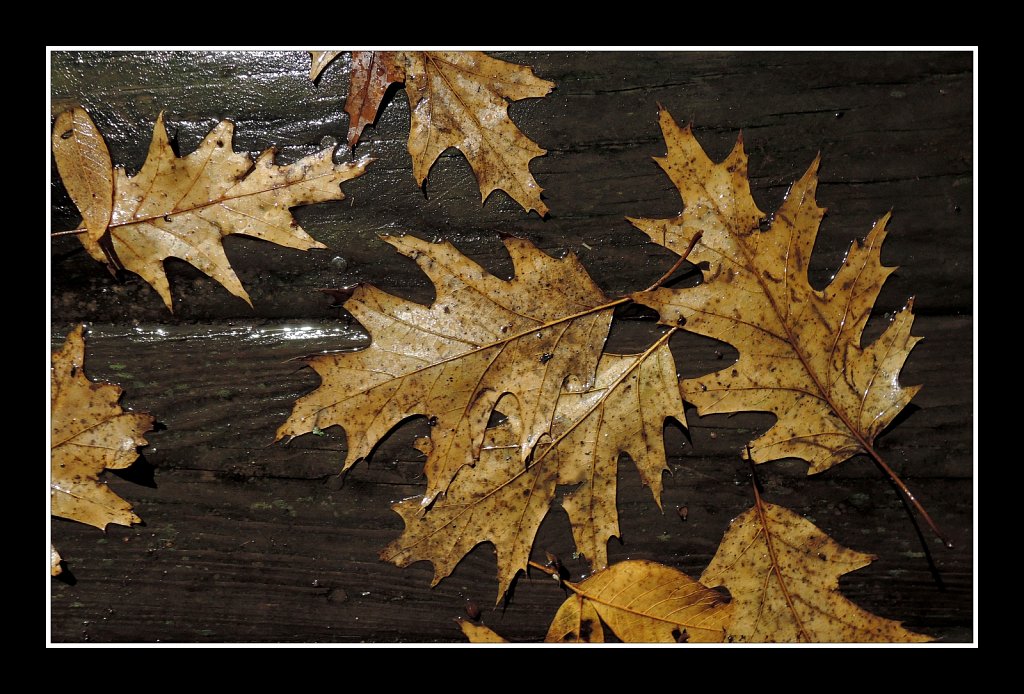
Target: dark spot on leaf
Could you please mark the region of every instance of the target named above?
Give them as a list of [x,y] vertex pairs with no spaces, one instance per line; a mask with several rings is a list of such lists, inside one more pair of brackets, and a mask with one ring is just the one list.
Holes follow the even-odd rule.
[[427,421],[428,425],[432,427],[437,425],[438,424],[438,420],[437,416],[430,416]]
[[171,215],[166,215],[162,218],[167,222],[172,222],[172,218]]
[[216,142],[216,146],[219,148],[221,148],[224,146],[224,142],[221,140],[217,140]]
[[61,134],[60,137],[65,140],[70,138],[71,137],[73,133],[73,129],[69,129]]
[[542,354],[540,358],[540,363],[545,364],[552,359],[554,355],[551,353],[545,352],[547,353]]
[[593,625],[591,620],[583,620],[580,622],[579,635],[580,640],[586,642],[590,642],[590,639],[593,632]]
[[70,375],[71,377],[75,377],[77,374],[77,366],[73,365],[71,368]]
[[686,322],[686,318],[682,316],[679,316],[676,322],[677,322],[677,326],[681,326],[680,327],[684,326]]

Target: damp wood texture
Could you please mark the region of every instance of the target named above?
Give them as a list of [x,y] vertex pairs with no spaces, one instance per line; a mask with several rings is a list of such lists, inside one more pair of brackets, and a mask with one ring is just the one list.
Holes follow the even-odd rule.
[[[116,494],[130,501],[144,524],[105,530],[54,519],[51,532],[68,569],[51,584],[51,638],[57,642],[462,642],[454,618],[473,615],[511,640],[540,640],[565,595],[550,577],[538,571],[518,577],[507,601],[494,608],[496,565],[490,545],[480,545],[436,588],[425,561],[400,570],[377,555],[403,528],[390,503],[424,493],[423,456],[411,444],[430,429],[422,419],[401,427],[342,478],[346,435],[336,427],[283,444],[271,441],[297,398],[315,389],[319,378],[294,357],[367,345],[368,337],[319,290],[365,282],[423,304],[433,299],[427,276],[379,237],[407,233],[429,240],[446,239],[494,274],[507,278],[512,267],[500,235],[523,236],[554,257],[574,252],[609,297],[646,288],[671,266],[675,256],[648,241],[625,217],[667,218],[680,212],[679,194],[651,158],[666,154],[657,119],[659,103],[692,129],[713,160],[724,159],[741,131],[750,162],[751,190],[759,208],[770,213],[820,152],[819,204],[828,208],[810,266],[811,283],[825,286],[854,239],[866,237],[874,221],[892,209],[882,262],[900,268],[884,285],[865,337],[872,340],[912,295],[917,317],[912,334],[926,338],[912,351],[900,381],[925,387],[877,441],[877,448],[919,497],[955,545],[947,550],[924,527],[920,538],[893,488],[864,455],[810,478],[804,462],[789,460],[757,466],[764,498],[807,517],[839,543],[879,559],[842,579],[841,591],[861,607],[943,641],[973,640],[972,294],[974,285],[972,55],[954,52],[792,53],[517,52],[492,55],[527,66],[557,86],[548,96],[510,104],[512,121],[547,153],[530,164],[551,215],[543,220],[497,190],[481,206],[479,189],[464,155],[450,149],[433,165],[423,189],[416,184],[408,151],[409,103],[404,91],[392,90],[353,153],[345,146],[350,59],[344,54],[310,82],[307,52],[52,52],[51,119],[75,104],[86,108],[106,140],[112,160],[133,175],[141,169],[160,112],[179,155],[190,154],[221,119],[234,122],[234,150],[252,155],[274,146],[283,165],[339,144],[335,162],[374,157],[364,176],[344,183],[345,199],[294,209],[295,221],[326,248],[304,252],[237,235],[223,239],[226,254],[253,306],[183,261],[166,262],[173,314],[156,291],[134,274],[115,279],[72,235],[50,240],[52,349],[79,323],[87,322],[86,374],[124,387],[123,407],[152,413],[160,424],[132,469],[105,474]],[[618,496],[621,539],[609,542],[607,558],[656,560],[697,577],[706,568],[730,520],[753,504],[743,446],[772,425],[773,416],[754,413],[700,417],[687,405],[688,432],[670,423],[664,433],[669,466],[659,511],[632,464],[619,462]],[[716,371],[737,357],[732,347],[680,331],[669,341],[683,377]],[[531,558],[543,564],[554,553],[576,581],[587,569],[573,554],[566,514],[555,507],[542,524]],[[643,351],[662,333],[651,310],[635,308],[618,314],[608,348],[623,353]],[[80,217],[54,171],[50,231],[74,229]]]

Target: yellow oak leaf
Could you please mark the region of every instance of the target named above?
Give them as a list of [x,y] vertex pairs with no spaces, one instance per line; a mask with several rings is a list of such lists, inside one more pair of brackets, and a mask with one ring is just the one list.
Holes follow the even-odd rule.
[[[273,148],[262,152],[254,163],[248,155],[232,151],[233,125],[230,121],[219,122],[200,144],[197,150],[185,157],[177,157],[171,147],[162,114],[157,121],[145,164],[136,176],[129,177],[121,166],[113,170],[113,207],[109,227],[113,255],[123,268],[139,275],[155,288],[168,308],[173,310],[169,284],[164,268],[164,259],[173,256],[187,261],[251,305],[251,301],[231,267],[222,244],[222,238],[234,233],[260,238],[282,246],[304,250],[326,247],[309,236],[293,219],[289,208],[319,202],[344,199],[340,184],[361,175],[372,160],[366,157],[354,163],[333,164],[331,147],[286,166],[275,165]],[[90,233],[77,236],[92,257],[104,263],[109,256]],[[54,142],[61,141],[55,127]]]
[[456,472],[479,459],[487,423],[498,400],[508,392],[516,397],[522,425],[516,444],[516,457],[524,464],[543,436],[550,436],[558,397],[566,383],[571,390],[591,388],[614,307],[572,254],[558,261],[523,240],[508,237],[504,243],[512,258],[516,276],[507,282],[491,275],[447,243],[432,244],[407,236],[384,238],[400,252],[414,259],[435,285],[436,300],[428,307],[394,297],[371,286],[360,286],[343,306],[367,329],[373,342],[366,349],[349,353],[319,355],[306,359],[323,380],[318,390],[298,400],[289,419],[277,430],[278,440],[340,424],[346,431],[348,446],[345,469],[369,454],[378,441],[398,423],[416,414],[428,417],[435,435],[425,467],[428,483],[424,507],[447,489]]
[[701,583],[710,587],[725,586],[732,596],[733,617],[727,628],[728,640],[741,642],[924,642],[932,639],[905,630],[900,623],[871,614],[843,597],[837,588],[840,576],[868,565],[875,557],[842,547],[810,522],[785,508],[764,502],[757,496],[757,505],[732,521],[713,559],[701,577]]
[[656,160],[680,192],[685,209],[676,219],[631,219],[654,242],[682,254],[701,233],[688,259],[704,268],[704,283],[692,288],[655,290],[633,294],[635,300],[659,311],[661,322],[728,342],[739,350],[739,361],[713,373],[681,382],[684,399],[693,403],[701,415],[761,410],[777,415],[776,424],[750,444],[744,454],[760,463],[793,456],[809,462],[809,474],[823,471],[857,454],[866,453],[887,473],[938,533],[928,514],[874,448],[874,439],[916,395],[921,386],[902,387],[897,376],[918,338],[911,336],[913,301],[896,314],[882,335],[872,345],[862,346],[862,333],[883,283],[895,269],[881,265],[880,254],[889,215],[882,216],[863,242],[854,242],[842,266],[824,291],[810,286],[807,270],[824,210],[815,201],[818,159],[794,185],[764,231],[759,228],[764,216],[751,198],[742,138],[723,162],[715,165],[704,152],[688,127],[682,129],[664,109],[659,117],[669,154]]
[[128,526],[141,520],[133,513],[131,504],[115,494],[97,477],[105,469],[122,469],[131,465],[138,456],[137,449],[147,443],[143,434],[151,429],[154,419],[150,414],[124,412],[118,404],[123,389],[115,385],[90,381],[83,372],[84,350],[83,326],[79,326],[69,334],[63,347],[52,355],[51,378],[51,439],[50,494],[52,514],[91,525],[103,530],[110,522]]
[[[733,607],[726,596],[705,586],[676,569],[645,560],[627,560],[613,565],[577,583],[565,581],[560,583],[572,593],[563,603],[552,622],[545,641],[555,643],[599,643],[605,641],[605,627],[623,642],[638,643],[717,643],[726,640],[726,626],[732,617]],[[487,628],[473,625],[474,629],[462,629],[471,642],[500,642],[502,638]]]

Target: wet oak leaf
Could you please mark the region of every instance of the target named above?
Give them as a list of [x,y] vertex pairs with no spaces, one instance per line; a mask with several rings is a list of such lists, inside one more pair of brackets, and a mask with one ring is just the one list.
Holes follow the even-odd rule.
[[592,387],[613,307],[573,254],[554,260],[522,239],[506,238],[504,242],[513,262],[515,276],[507,281],[494,277],[446,242],[433,244],[407,236],[383,239],[400,252],[414,259],[435,285],[436,298],[430,307],[400,299],[371,286],[359,286],[343,307],[371,334],[371,346],[356,352],[313,356],[306,361],[323,379],[320,388],[298,400],[289,419],[277,430],[277,441],[338,424],[346,430],[348,449],[344,470],[369,454],[378,441],[397,424],[417,414],[429,418],[434,436],[425,467],[428,484],[423,505],[429,505],[463,466],[474,464],[480,455],[487,424],[498,400],[508,392],[516,397],[522,424],[516,454],[524,464],[539,441],[551,431],[557,399],[565,384],[574,390]]
[[824,210],[815,203],[818,161],[794,184],[765,232],[758,227],[764,216],[751,198],[742,138],[722,164],[712,163],[687,127],[681,129],[664,109],[659,118],[668,148],[668,156],[656,160],[680,192],[685,209],[677,218],[664,220],[634,219],[630,221],[657,243],[681,254],[697,232],[703,232],[688,259],[704,268],[704,283],[694,288],[656,290],[634,294],[633,299],[658,311],[662,322],[727,342],[739,349],[739,360],[721,371],[681,382],[684,398],[694,404],[701,415],[747,411],[768,411],[778,418],[774,426],[750,444],[749,455],[758,463],[794,456],[810,463],[809,473],[821,472],[859,453],[869,453],[896,479],[873,450],[874,439],[918,392],[919,386],[901,387],[898,373],[918,338],[911,337],[912,302],[898,312],[884,333],[870,346],[861,346],[862,333],[883,283],[895,269],[881,266],[880,249],[886,235],[887,215],[876,223],[864,242],[855,242],[833,280],[822,292],[813,288],[808,281],[808,265]]
[[932,639],[908,631],[898,622],[873,615],[843,597],[837,588],[840,576],[867,566],[875,557],[842,547],[810,522],[789,510],[757,499],[758,504],[732,521],[713,559],[701,577],[701,583],[710,587],[725,586],[732,596],[733,617],[727,628],[728,639],[739,642],[924,642]]
[[[348,143],[354,147],[365,127],[375,121],[384,95],[391,83],[404,82],[411,109],[411,121],[408,148],[413,161],[413,173],[418,185],[423,185],[433,164],[446,149],[454,146],[465,155],[477,179],[483,202],[495,190],[502,189],[528,212],[534,209],[542,218],[549,212],[541,197],[542,189],[529,171],[530,160],[547,153],[520,131],[508,116],[508,102],[545,96],[555,87],[552,82],[538,78],[529,67],[505,62],[475,51],[385,51],[381,52],[354,52],[350,92],[345,109],[350,117]],[[324,55],[312,55],[314,70]]]
[[[254,163],[249,155],[232,151],[233,124],[227,120],[216,125],[192,154],[178,158],[172,150],[161,113],[157,121],[146,161],[137,175],[129,177],[121,166],[113,170],[113,209],[109,227],[113,251],[123,268],[142,276],[158,293],[168,308],[173,310],[169,284],[164,268],[164,260],[173,256],[187,261],[251,305],[251,301],[231,267],[221,242],[226,235],[239,234],[259,238],[282,246],[303,250],[326,247],[309,236],[293,219],[289,208],[324,201],[345,199],[339,184],[361,175],[372,160],[366,157],[354,163],[333,164],[331,147],[288,165],[276,165],[274,148],[263,151]],[[104,263],[108,257],[90,233],[77,236],[93,258]]]
[[102,530],[110,523],[128,526],[141,521],[133,512],[131,504],[115,494],[97,477],[105,469],[123,469],[131,465],[138,456],[137,449],[147,443],[142,434],[152,429],[154,418],[149,414],[124,412],[117,403],[123,391],[117,385],[90,381],[83,372],[84,350],[83,326],[79,326],[69,334],[63,347],[52,355],[51,378],[51,449],[50,494],[52,514],[91,525]]
[[[520,419],[514,402],[500,401],[496,407],[508,417],[500,424],[488,429],[476,466],[461,469],[445,493],[423,514],[424,497],[411,497],[392,506],[405,520],[405,532],[381,553],[381,558],[403,567],[421,559],[433,562],[435,584],[451,573],[460,560],[479,543],[489,541],[496,547],[500,601],[518,571],[526,568],[537,531],[555,497],[557,484],[577,486],[563,497],[562,504],[568,514],[579,553],[584,554],[596,570],[607,567],[607,539],[619,534],[616,495],[618,459],[625,452],[635,461],[645,485],[650,486],[656,502],[660,505],[661,473],[667,470],[663,437],[665,419],[672,417],[685,424],[672,355],[667,347],[668,333],[641,355],[602,355],[594,386],[581,392],[562,392],[559,397],[550,434],[541,441],[525,467],[518,454]],[[433,443],[425,438],[417,446],[428,455]]]
[[60,114],[54,124],[51,145],[58,171],[69,195],[80,211],[90,240],[96,242],[105,234],[110,223],[113,209],[113,167],[106,143],[92,119],[84,109],[76,107]]

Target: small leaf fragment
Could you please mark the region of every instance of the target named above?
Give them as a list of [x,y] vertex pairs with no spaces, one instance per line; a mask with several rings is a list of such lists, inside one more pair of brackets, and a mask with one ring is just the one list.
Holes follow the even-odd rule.
[[382,100],[390,84],[405,81],[404,61],[400,53],[385,51],[353,51],[352,56],[352,69],[349,94],[344,108],[349,117],[349,127],[347,135],[347,141],[350,147],[355,147],[365,127],[376,122]]
[[309,51],[311,56],[311,65],[309,77],[310,81],[315,81],[321,73],[342,51]]
[[50,566],[51,576],[57,576],[61,574],[63,570],[61,565],[62,559],[55,547],[51,543],[50,550]]
[[464,619],[457,620],[459,626],[470,643],[508,643],[508,641],[484,625],[476,624]]

